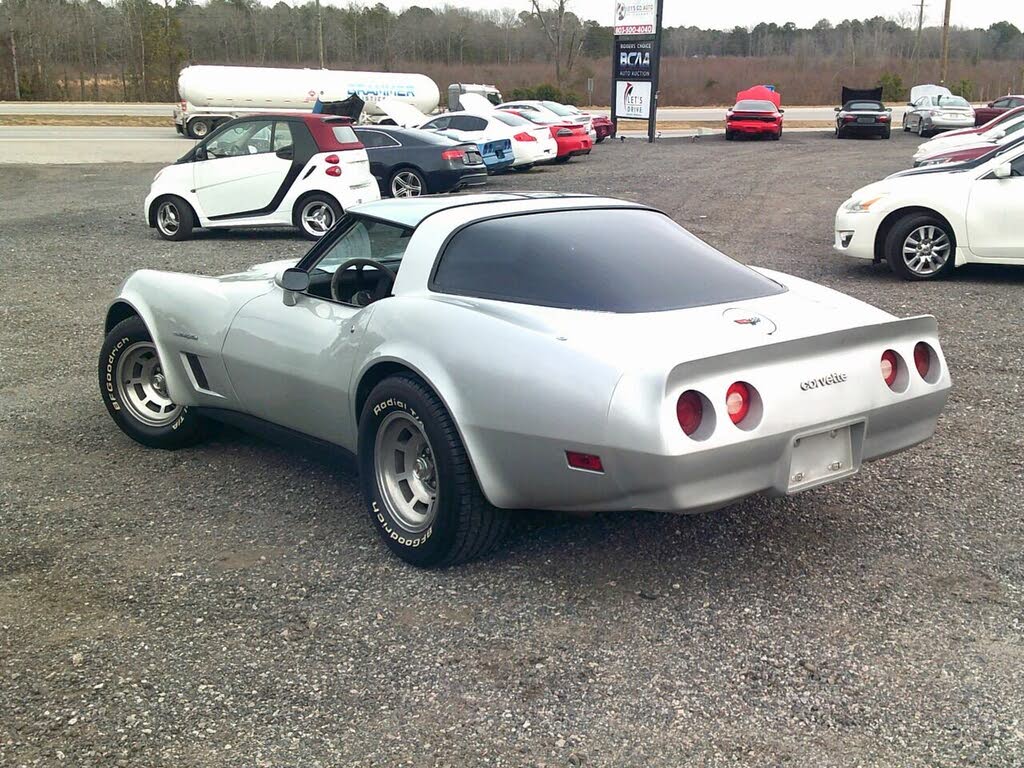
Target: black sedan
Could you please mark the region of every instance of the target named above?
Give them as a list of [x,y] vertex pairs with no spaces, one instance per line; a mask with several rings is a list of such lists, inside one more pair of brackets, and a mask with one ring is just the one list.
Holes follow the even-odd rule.
[[382,196],[401,197],[412,197],[428,194],[454,192],[467,187],[486,184],[487,170],[476,143],[462,143],[432,132],[375,125],[371,126],[356,126],[354,130],[366,149],[369,159],[371,172],[378,182]]

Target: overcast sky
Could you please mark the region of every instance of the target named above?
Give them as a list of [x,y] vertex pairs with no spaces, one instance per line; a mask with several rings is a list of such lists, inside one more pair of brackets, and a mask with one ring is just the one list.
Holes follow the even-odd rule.
[[[730,0],[715,2],[704,0],[665,0],[665,25],[729,29],[737,25],[751,27],[762,21],[781,24],[791,20],[801,27],[809,27],[824,16],[834,23],[846,18],[869,18],[877,15],[890,18],[906,12],[911,18],[917,14],[916,5],[910,0],[858,0],[854,4],[837,0]],[[1007,20],[1024,29],[1024,0],[952,0],[952,23],[957,26],[986,27],[997,21]],[[570,0],[570,8],[582,17],[595,20],[604,25],[611,25],[615,0]],[[476,9],[497,9],[505,7],[527,10],[530,6],[529,0],[451,0],[449,4]],[[926,25],[941,25],[945,0],[925,0]],[[438,7],[445,3],[434,0],[379,0],[393,10],[399,11],[411,5]],[[349,0],[324,0],[333,5],[347,5]]]

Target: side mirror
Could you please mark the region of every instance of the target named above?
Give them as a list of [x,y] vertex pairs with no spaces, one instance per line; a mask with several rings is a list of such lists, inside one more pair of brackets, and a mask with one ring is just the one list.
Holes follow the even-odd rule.
[[208,155],[205,147],[200,146],[195,149],[194,154],[194,159],[197,161],[203,161],[207,159]]
[[1006,136],[1006,131],[1001,129],[996,131],[993,135],[993,139],[998,141]]
[[283,302],[288,306],[295,306],[297,299],[295,294],[303,292],[308,289],[310,282],[309,274],[302,270],[294,268],[289,268],[278,274],[274,281],[283,291]]
[[834,110],[835,112],[839,112],[841,111],[841,107],[835,107]]
[[785,109],[781,109],[781,108],[778,110],[780,114],[784,114],[785,113]]
[[999,179],[1005,179],[1011,177],[1012,173],[1012,167],[1010,163],[1003,163],[995,168],[992,173],[994,178]]

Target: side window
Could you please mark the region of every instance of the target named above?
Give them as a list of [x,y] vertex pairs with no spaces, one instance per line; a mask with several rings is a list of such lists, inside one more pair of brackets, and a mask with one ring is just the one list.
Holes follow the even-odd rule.
[[1024,99],[1020,98],[1009,99],[1009,107],[1013,108],[1021,106],[1024,106]]
[[273,140],[273,151],[277,152],[294,146],[294,140],[292,134],[290,123],[280,121],[275,124]]
[[427,122],[427,123],[422,126],[424,129],[431,130],[444,130],[448,128],[452,118],[446,117],[441,117]]
[[272,122],[268,120],[253,120],[238,123],[213,137],[205,146],[207,154],[211,158],[234,157],[271,151]]
[[452,118],[450,126],[453,129],[470,132],[476,132],[485,130],[487,126],[487,122],[485,119],[473,116],[461,115]]
[[1004,109],[1010,107],[1010,100],[1005,98],[994,101],[992,105],[994,109],[995,108]]
[[365,148],[370,149],[400,146],[400,144],[391,137],[383,132],[370,130],[363,130],[358,132],[358,137],[363,144]]
[[1020,177],[1024,176],[1024,154],[1016,158],[1011,164],[1012,173],[1010,174],[1014,177]]

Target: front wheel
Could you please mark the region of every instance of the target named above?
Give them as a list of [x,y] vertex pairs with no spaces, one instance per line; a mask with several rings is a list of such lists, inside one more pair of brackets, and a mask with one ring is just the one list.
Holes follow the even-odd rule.
[[607,135],[601,134],[595,138],[595,143],[599,144],[603,142],[605,140],[606,136]]
[[195,443],[203,437],[205,425],[202,419],[187,408],[173,402],[168,391],[162,361],[142,318],[135,316],[122,321],[109,332],[102,347],[99,359],[99,385],[104,403],[111,417],[124,433],[141,444],[155,448],[174,449]]
[[947,224],[933,215],[925,214],[911,214],[897,222],[886,237],[885,246],[886,259],[895,273],[905,280],[917,281],[932,279],[948,274],[953,269],[955,260],[955,239]]
[[555,162],[559,164],[563,164],[567,163],[571,160],[572,156],[567,154],[560,156],[556,157]]
[[483,495],[454,422],[439,399],[420,379],[410,374],[390,377],[375,386],[363,407],[359,425],[358,456],[361,483],[373,526],[393,553],[410,564],[421,567],[455,565],[488,554],[508,530],[509,514],[490,505]]
[[917,135],[922,138],[925,137],[925,133],[923,120],[919,119],[917,126]]
[[512,167],[511,170],[518,173],[523,173],[528,172],[533,169],[534,166],[531,162],[530,164],[526,164]]
[[303,198],[296,207],[294,215],[294,224],[307,239],[318,240],[329,231],[341,216],[342,210],[334,198],[327,194],[317,193]]
[[168,196],[159,200],[156,205],[154,220],[159,236],[163,239],[171,241],[180,241],[188,239],[191,235],[195,223],[194,216],[191,206],[181,198],[174,196]]

